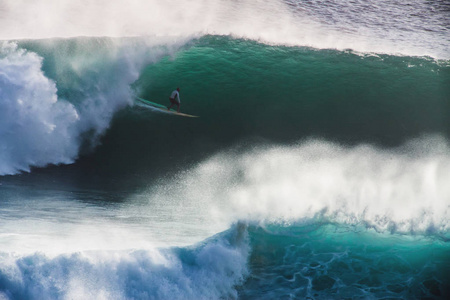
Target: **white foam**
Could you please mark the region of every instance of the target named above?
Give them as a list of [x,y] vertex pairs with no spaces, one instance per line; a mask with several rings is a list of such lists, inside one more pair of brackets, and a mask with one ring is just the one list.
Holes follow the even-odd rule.
[[95,251],[64,254],[51,258],[41,253],[24,256],[0,252],[0,279],[2,286],[1,298],[8,299],[27,298],[38,299],[200,299],[237,298],[235,286],[243,282],[244,278],[248,273],[247,262],[249,251],[245,228],[239,225],[209,240],[204,244],[188,249],[149,249],[122,251]]
[[38,55],[17,48],[16,44],[2,43],[0,47],[0,175],[15,173],[20,170],[28,172],[30,165],[41,166],[51,163],[71,163],[78,153],[78,144],[74,126],[79,119],[78,111],[69,103],[64,101],[57,101],[57,91],[55,83],[47,78],[41,70],[42,60]]
[[82,135],[88,132],[91,143],[95,145],[97,139],[108,128],[114,113],[132,103],[132,94],[129,86],[138,78],[140,70],[144,65],[156,61],[175,50],[183,40],[168,41],[170,40],[153,39],[153,43],[144,39],[139,46],[132,42],[123,44],[119,41],[99,45],[93,53],[82,49],[82,41],[73,55],[69,56],[63,50],[61,55],[57,50],[53,49],[54,66],[59,88],[64,87],[76,95],[76,99],[71,99],[72,104],[64,99],[59,99],[57,87],[54,81],[48,78],[42,69],[43,59],[35,53],[21,49],[15,43],[3,42],[0,46],[0,175],[15,174],[21,171],[29,171],[31,166],[41,167],[50,164],[70,164],[77,158],[80,146],[86,139]]
[[450,149],[446,141],[441,138],[421,138],[393,151],[380,149],[366,145],[350,148],[327,142],[314,140],[287,147],[273,147],[253,150],[243,153],[221,153],[205,161],[189,172],[183,172],[175,181],[180,183],[180,187],[164,186],[147,196],[153,200],[179,194],[184,203],[200,203],[206,213],[213,216],[214,224],[226,223],[241,219],[263,222],[294,222],[316,218],[321,218],[328,221],[354,225],[364,224],[377,230],[401,233],[416,233],[425,234],[429,232],[446,235],[450,226],[450,189],[446,183],[449,179]]

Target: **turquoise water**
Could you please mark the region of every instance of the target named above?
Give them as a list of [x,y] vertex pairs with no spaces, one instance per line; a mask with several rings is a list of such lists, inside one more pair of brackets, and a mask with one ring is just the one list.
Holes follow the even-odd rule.
[[291,226],[283,228],[256,228],[253,233],[252,242],[255,246],[250,258],[250,266],[253,271],[242,291],[242,298],[254,299],[291,298],[346,298],[350,299],[371,298],[434,298],[441,297],[447,292],[448,282],[448,248],[444,242],[426,238],[388,235],[352,228],[341,227],[334,224],[325,224],[321,226]]
[[[50,1],[14,5],[8,0],[0,9],[0,41],[0,299],[448,299],[450,294],[449,200],[450,129],[450,74],[446,1],[411,1],[408,6],[374,1],[359,3],[312,1],[216,1],[170,6],[154,1],[136,2],[141,9],[134,10],[120,1],[80,8],[77,4],[63,1],[54,7]],[[169,115],[135,104],[136,96],[167,106],[171,90],[181,87],[181,112],[201,116],[195,119]],[[178,14],[177,22],[167,22],[167,12]],[[32,19],[44,21],[40,27],[26,21]],[[59,23],[59,15],[71,22]]]

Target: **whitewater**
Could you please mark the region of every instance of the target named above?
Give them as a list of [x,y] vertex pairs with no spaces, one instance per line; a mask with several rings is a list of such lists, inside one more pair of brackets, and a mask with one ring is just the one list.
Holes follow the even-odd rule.
[[[131,0],[105,1],[5,0],[0,2],[0,299],[406,299],[447,299],[450,294],[450,171],[450,48],[449,1],[303,1],[297,0],[243,1],[153,1]],[[167,115],[134,103],[137,96],[168,106],[167,96],[177,87],[181,88],[182,112],[201,116],[197,120]]]

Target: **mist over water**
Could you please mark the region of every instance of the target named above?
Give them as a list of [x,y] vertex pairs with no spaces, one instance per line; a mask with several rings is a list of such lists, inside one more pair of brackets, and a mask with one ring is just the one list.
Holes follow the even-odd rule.
[[[448,1],[309,1],[286,0],[252,1],[142,1],[105,1],[7,0],[0,2],[0,216],[0,299],[307,299],[360,298],[447,299],[450,294],[450,268],[449,245],[450,195],[449,182],[450,92]],[[201,116],[195,119],[170,116],[134,104],[135,95],[165,105],[170,91],[181,86],[182,111]]]
[[283,1],[279,0],[261,1],[211,1],[197,0],[188,2],[179,0],[163,1],[122,0],[118,1],[89,1],[85,2],[42,0],[30,2],[23,0],[8,0],[1,3],[0,10],[0,39],[34,39],[60,37],[95,36],[123,37],[128,36],[172,36],[195,37],[209,34],[218,35],[229,35],[240,38],[247,38],[272,44],[337,49],[352,49],[356,51],[423,56],[445,59],[449,59],[449,25],[446,17],[449,7],[446,1],[427,1],[417,0],[408,2],[406,14],[404,6],[400,3],[381,4],[376,1],[349,3],[342,1],[331,3],[322,0],[305,2],[295,0]]
[[[151,193],[148,197],[163,202],[182,194],[182,202],[212,207],[214,223],[221,220],[227,223],[239,220],[288,223],[302,220],[319,219],[323,222],[334,222],[356,226],[362,225],[383,232],[406,234],[432,234],[448,240],[449,212],[448,202],[450,190],[445,185],[448,175],[445,169],[449,163],[449,151],[447,142],[439,138],[423,138],[407,144],[394,150],[386,151],[367,145],[348,148],[318,140],[313,140],[286,147],[271,147],[250,151],[231,150],[227,152],[218,154],[201,163],[194,169],[180,174],[169,181],[179,183],[176,185],[164,184]],[[200,209],[198,213],[212,214],[209,210]]]

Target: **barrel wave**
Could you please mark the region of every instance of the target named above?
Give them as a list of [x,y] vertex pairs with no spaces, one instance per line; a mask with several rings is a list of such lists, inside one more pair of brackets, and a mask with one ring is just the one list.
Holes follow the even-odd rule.
[[[446,1],[409,1],[408,5],[375,1],[354,2],[338,1],[190,1],[99,1],[82,5],[71,1],[38,0],[34,2],[5,0],[0,7],[0,299],[432,299],[447,299],[450,295],[450,172],[450,59]],[[136,97],[169,106],[169,94],[179,86],[182,112],[200,117],[186,118],[161,112],[136,103]]]
[[[3,48],[14,48],[16,52],[5,54],[5,61],[12,65],[11,57],[22,51],[22,59],[37,71],[35,72],[49,82],[45,92],[54,112],[40,113],[42,127],[52,127],[59,113],[54,107],[66,105],[72,109],[63,118],[68,121],[55,128],[64,130],[63,138],[58,138],[59,130],[43,133],[42,137],[54,137],[54,144],[64,140],[67,150],[59,144],[53,147],[58,154],[41,162],[35,149],[14,159],[10,159],[17,143],[23,143],[22,134],[14,132],[18,119],[8,122],[9,129],[5,129],[6,146],[2,164],[3,174],[15,173],[33,166],[72,162],[85,145],[96,145],[98,139],[110,125],[115,113],[132,104],[135,95],[166,105],[169,91],[178,86],[183,87],[183,109],[202,116],[199,122],[179,125],[186,120],[166,120],[154,114],[143,120],[135,108],[122,113],[116,118],[121,130],[153,127],[156,140],[168,133],[157,128],[164,127],[160,122],[168,122],[180,130],[172,130],[173,140],[185,144],[189,140],[207,144],[206,149],[221,147],[248,139],[266,139],[277,142],[287,143],[314,136],[351,143],[364,142],[386,145],[398,145],[412,138],[428,134],[448,135],[449,121],[446,112],[448,108],[448,63],[427,58],[352,53],[351,51],[319,50],[309,48],[269,46],[246,40],[209,36],[191,42],[180,49],[180,42],[149,41],[136,39],[129,41],[105,39],[51,40],[40,42],[21,42],[17,44],[5,44]],[[23,101],[43,107],[31,94],[14,101],[16,94],[30,86],[27,78],[20,78],[22,82],[6,82],[3,97],[12,99],[4,104],[5,118],[12,108],[26,115]],[[9,66],[9,71],[21,74],[22,62]],[[177,146],[171,145],[166,149],[157,146],[162,156]],[[30,127],[37,130],[37,126],[24,126],[35,139]],[[35,61],[27,62],[27,57],[34,57]],[[6,133],[16,137],[7,138]],[[136,156],[124,154],[131,159]],[[125,153],[131,148],[126,146]]]

